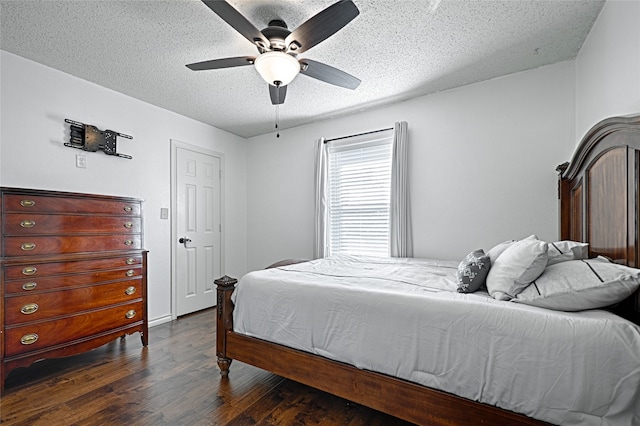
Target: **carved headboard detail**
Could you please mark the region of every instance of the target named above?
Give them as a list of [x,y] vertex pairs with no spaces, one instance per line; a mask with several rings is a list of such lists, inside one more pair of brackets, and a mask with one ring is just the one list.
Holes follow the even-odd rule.
[[[559,184],[560,239],[580,241],[590,243],[590,256],[606,256],[615,262],[637,268],[640,267],[640,115],[624,117],[616,117],[603,120],[592,128],[581,141],[571,161],[558,166]],[[637,293],[618,307],[620,313],[640,324],[640,293]]]

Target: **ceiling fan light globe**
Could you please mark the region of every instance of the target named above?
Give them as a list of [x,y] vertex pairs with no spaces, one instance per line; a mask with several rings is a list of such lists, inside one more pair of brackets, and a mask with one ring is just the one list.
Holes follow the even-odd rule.
[[[256,58],[254,63],[255,67],[264,80],[268,83],[274,86],[285,86],[291,82],[300,71],[300,65],[296,59],[292,56],[283,52],[278,51],[264,52]],[[281,82],[278,84],[275,82]]]

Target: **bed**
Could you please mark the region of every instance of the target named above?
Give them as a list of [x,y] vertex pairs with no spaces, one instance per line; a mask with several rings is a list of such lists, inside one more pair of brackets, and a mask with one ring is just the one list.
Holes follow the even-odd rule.
[[[308,262],[282,262],[267,270],[248,273],[236,287],[237,280],[226,276],[216,280],[218,296],[216,350],[221,374],[226,377],[233,359],[241,361],[417,424],[523,424],[640,424],[640,296],[633,284],[638,278],[640,226],[640,116],[611,118],[598,123],[584,137],[570,162],[559,166],[559,241],[571,241],[586,251],[574,258],[549,261],[553,244],[541,243],[532,237],[509,243],[515,246],[546,247],[542,273],[507,297],[498,297],[494,283],[474,293],[456,292],[458,262],[412,259],[335,258]],[[583,300],[573,296],[585,293],[557,291],[548,298],[545,289],[556,288],[563,273],[572,283],[580,273],[572,267],[589,268],[599,280],[609,282],[604,269],[628,267],[622,287],[597,287],[598,293]],[[492,267],[496,273],[505,262],[500,260],[514,249],[497,256]],[[296,290],[303,275],[312,293]],[[550,373],[539,377],[524,372],[525,368]],[[589,309],[595,299],[607,309]],[[336,333],[339,324],[351,324],[351,328]],[[564,344],[563,335],[572,336],[573,344]],[[348,269],[357,279],[345,282]],[[245,298],[244,293],[258,297],[257,303]],[[415,340],[416,335],[428,335],[431,340]],[[423,274],[435,277],[425,286]],[[373,287],[373,296],[361,287]],[[263,327],[272,321],[281,327]],[[435,359],[434,352],[447,356]],[[324,335],[314,327],[324,328]]]

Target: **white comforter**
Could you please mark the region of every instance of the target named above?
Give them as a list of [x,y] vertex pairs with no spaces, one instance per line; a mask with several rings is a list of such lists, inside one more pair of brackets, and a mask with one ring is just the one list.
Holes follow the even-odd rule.
[[455,276],[457,263],[428,260],[337,257],[249,273],[240,280],[233,295],[235,331],[354,365],[359,368],[384,373],[553,423],[565,425],[640,425],[640,327],[603,310],[568,313],[494,300],[487,293],[461,294],[456,292]]

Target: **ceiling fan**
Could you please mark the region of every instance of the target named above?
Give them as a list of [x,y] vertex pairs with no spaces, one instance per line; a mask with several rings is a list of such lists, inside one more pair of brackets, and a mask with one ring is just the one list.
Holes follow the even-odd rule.
[[351,0],[340,0],[312,17],[292,31],[288,30],[286,23],[279,19],[271,20],[267,27],[260,31],[232,6],[224,0],[202,0],[205,5],[257,47],[259,56],[242,56],[210,60],[186,65],[190,70],[197,71],[253,65],[268,84],[272,104],[277,105],[284,103],[288,84],[300,73],[327,83],[354,90],[360,83],[359,79],[345,72],[320,62],[307,59],[296,59],[297,55],[308,50],[331,36],[345,26],[359,14],[359,10]]

